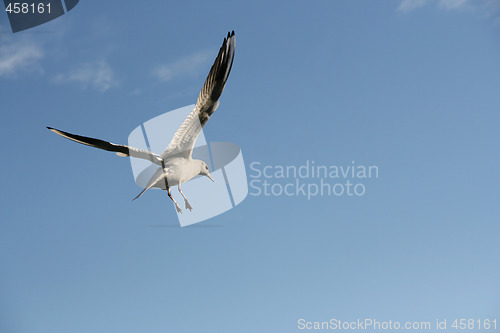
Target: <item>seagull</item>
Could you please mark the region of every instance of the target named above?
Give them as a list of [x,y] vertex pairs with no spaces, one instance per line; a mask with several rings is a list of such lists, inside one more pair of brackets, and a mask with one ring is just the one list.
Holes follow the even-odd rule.
[[99,139],[73,134],[50,127],[46,127],[51,131],[70,140],[89,146],[109,151],[115,152],[118,156],[139,158],[148,160],[159,166],[157,170],[148,182],[146,186],[133,200],[137,199],[150,189],[154,187],[166,190],[178,213],[183,212],[171,194],[170,188],[176,185],[185,202],[185,208],[191,210],[193,209],[188,200],[181,189],[181,185],[199,175],[205,176],[214,181],[209,172],[209,168],[204,161],[192,158],[193,147],[198,136],[210,117],[219,106],[219,100],[232,67],[235,49],[235,34],[232,30],[224,40],[214,63],[202,88],[194,108],[174,134],[173,138],[163,153],[159,155],[153,152],[124,145],[116,144]]

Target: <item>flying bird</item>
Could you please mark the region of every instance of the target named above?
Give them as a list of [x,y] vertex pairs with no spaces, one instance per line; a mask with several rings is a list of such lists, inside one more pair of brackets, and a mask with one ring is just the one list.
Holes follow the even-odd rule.
[[174,134],[173,138],[163,153],[159,154],[149,151],[128,146],[116,144],[102,140],[73,134],[50,127],[46,128],[57,134],[73,141],[96,148],[114,152],[119,156],[146,159],[158,165],[158,169],[148,182],[146,186],[133,200],[137,199],[148,190],[154,187],[160,188],[167,191],[168,195],[174,204],[177,212],[183,212],[171,194],[170,188],[178,185],[178,189],[184,200],[186,209],[192,210],[192,207],[181,189],[182,184],[199,175],[205,176],[214,181],[210,174],[207,164],[203,161],[192,158],[193,147],[198,136],[202,129],[219,105],[219,100],[232,67],[235,49],[235,35],[233,30],[224,40],[214,63],[202,88],[194,108]]

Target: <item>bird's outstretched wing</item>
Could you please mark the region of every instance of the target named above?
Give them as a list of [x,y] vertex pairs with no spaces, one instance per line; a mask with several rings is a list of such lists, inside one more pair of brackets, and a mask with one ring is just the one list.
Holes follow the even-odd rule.
[[156,154],[149,151],[123,145],[119,145],[102,140],[73,134],[59,130],[47,126],[48,129],[57,134],[70,140],[89,146],[101,149],[108,151],[113,151],[119,156],[130,156],[134,157],[148,160],[152,162],[161,166],[162,164],[162,160],[159,155]]
[[161,158],[166,159],[175,155],[186,158],[190,157],[196,140],[201,130],[215,110],[216,110],[219,104],[218,100],[221,95],[230,72],[233,62],[235,50],[235,35],[233,30],[224,40],[222,45],[200,93],[195,107],[184,121],[176,132],[172,140],[165,151],[161,154]]
[[235,49],[235,38],[234,31],[231,31],[224,40],[217,57],[210,71],[198,98],[196,106],[200,112],[200,121],[203,127],[211,114],[207,114],[208,110],[212,110],[221,95],[231,70],[233,62]]

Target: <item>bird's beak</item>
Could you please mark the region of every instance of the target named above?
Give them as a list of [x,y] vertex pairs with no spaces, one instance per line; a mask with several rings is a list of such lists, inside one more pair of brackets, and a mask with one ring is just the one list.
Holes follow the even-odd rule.
[[213,178],[212,179],[211,175],[207,174],[206,176],[213,182],[215,182]]

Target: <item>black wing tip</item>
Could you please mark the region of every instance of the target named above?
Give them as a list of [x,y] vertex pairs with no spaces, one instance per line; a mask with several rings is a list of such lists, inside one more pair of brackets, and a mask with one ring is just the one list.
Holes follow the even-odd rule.
[[62,136],[66,135],[70,135],[70,133],[65,132],[61,130],[47,126],[46,128],[52,132],[57,134],[60,135],[65,134]]
[[235,33],[233,29],[231,32],[228,32],[226,37],[224,38],[221,49],[222,49],[226,48],[228,43],[229,43],[230,46],[233,42],[234,44],[234,39]]
[[226,41],[231,41],[229,40],[235,36],[235,33],[233,29],[232,31],[227,33],[227,37],[224,38],[224,43],[226,43]]
[[52,132],[60,135],[60,133],[64,133],[64,132],[55,128],[54,128],[47,126],[46,128]]

